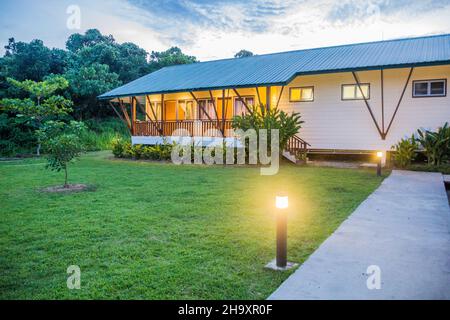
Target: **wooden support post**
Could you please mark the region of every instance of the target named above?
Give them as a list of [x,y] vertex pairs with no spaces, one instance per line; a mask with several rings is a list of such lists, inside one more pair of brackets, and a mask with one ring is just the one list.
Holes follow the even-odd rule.
[[361,87],[361,84],[358,78],[356,73],[353,70],[352,74],[362,95],[363,97],[363,99],[368,110],[377,129],[377,130],[381,137],[382,138],[384,137],[384,133],[381,130],[376,119],[370,106],[366,96],[365,96],[363,91]]
[[135,129],[136,117],[136,101],[137,101],[136,97],[132,97],[131,100],[131,110],[132,128],[132,132],[134,136],[135,134]]
[[407,88],[413,73],[414,69],[413,66],[410,70],[409,74],[404,87],[401,95],[395,110],[389,124],[385,133],[385,137],[386,137],[392,125],[397,113],[402,101]]
[[165,111],[164,98],[164,94],[161,94],[161,126],[162,134],[164,137],[165,133]]
[[276,107],[277,109],[281,100],[282,96],[285,86],[282,86],[281,89],[277,102]]
[[271,88],[272,87],[268,86],[266,88],[266,104],[267,110],[268,112],[271,108]]
[[220,121],[218,113],[217,108],[216,102],[214,98],[211,90],[209,90],[210,98],[213,104],[214,109],[216,118],[217,126],[217,128],[220,128]]
[[226,105],[225,96],[225,89],[223,89],[222,92],[222,123],[221,127],[222,135],[225,136],[225,103]]

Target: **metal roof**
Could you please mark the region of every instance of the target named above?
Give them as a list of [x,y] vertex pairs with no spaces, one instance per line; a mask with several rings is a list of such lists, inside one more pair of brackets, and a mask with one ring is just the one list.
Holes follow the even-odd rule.
[[285,85],[298,75],[326,73],[362,70],[373,70],[383,68],[394,68],[418,66],[450,64],[450,34],[355,44],[293,51],[262,55],[244,58],[229,59],[166,67],[99,96],[99,99],[111,99],[117,97],[192,91],[275,85]]

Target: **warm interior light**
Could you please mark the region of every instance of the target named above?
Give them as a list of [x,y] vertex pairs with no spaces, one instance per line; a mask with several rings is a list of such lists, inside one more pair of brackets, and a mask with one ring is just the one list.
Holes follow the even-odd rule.
[[383,152],[377,152],[377,156],[378,158],[382,158],[383,156]]
[[280,209],[284,209],[288,208],[289,200],[288,201],[288,196],[276,196],[276,208]]

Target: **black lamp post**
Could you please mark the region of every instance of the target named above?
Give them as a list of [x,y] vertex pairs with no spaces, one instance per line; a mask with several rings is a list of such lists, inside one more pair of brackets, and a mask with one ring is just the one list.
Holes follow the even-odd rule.
[[288,207],[289,201],[287,196],[276,196],[277,220],[277,235],[276,264],[277,268],[287,268],[287,214],[286,210]]
[[381,177],[382,173],[382,164],[383,152],[377,152],[377,176],[380,177]]

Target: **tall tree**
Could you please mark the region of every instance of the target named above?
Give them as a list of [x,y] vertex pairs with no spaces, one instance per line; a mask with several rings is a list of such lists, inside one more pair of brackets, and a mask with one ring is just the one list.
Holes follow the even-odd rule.
[[[13,86],[28,93],[29,97],[24,99],[10,98],[5,98],[0,101],[0,105],[8,111],[16,113],[18,117],[24,117],[37,131],[43,126],[44,122],[57,116],[67,115],[71,110],[72,102],[59,95],[54,95],[57,91],[66,89],[68,86],[68,81],[64,78],[60,76],[50,76],[41,82],[37,82],[29,80],[23,81],[18,81],[14,79],[8,78],[8,82]],[[37,156],[40,156],[41,143],[38,136]]]
[[66,43],[66,48],[72,52],[76,52],[81,49],[85,47],[91,47],[97,44],[103,43],[108,44],[114,44],[116,39],[111,35],[102,35],[100,31],[96,29],[88,29],[84,35],[76,33],[71,35],[68,39]]
[[96,63],[89,66],[84,66],[78,69],[74,68],[69,70],[65,75],[70,84],[69,92],[75,104],[74,112],[76,117],[80,119],[87,117],[96,117],[104,115],[109,109],[98,107],[97,96],[112,89],[121,85],[122,83],[116,73],[110,72],[108,65]]
[[193,56],[185,55],[187,54],[182,53],[181,49],[177,47],[173,47],[163,52],[152,52],[150,56],[150,70],[155,71],[164,67],[175,65],[195,63],[198,62],[197,58]]
[[241,58],[254,56],[254,54],[250,51],[244,49],[242,50],[241,50],[235,54],[234,58]]

